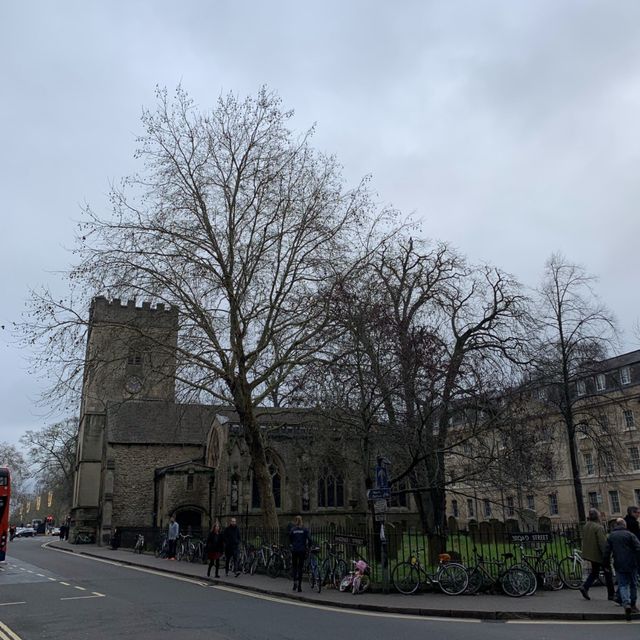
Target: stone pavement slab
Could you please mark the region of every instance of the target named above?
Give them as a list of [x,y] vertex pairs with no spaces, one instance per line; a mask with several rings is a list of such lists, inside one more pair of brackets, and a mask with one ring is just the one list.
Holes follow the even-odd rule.
[[585,600],[578,591],[566,589],[554,592],[540,590],[532,596],[513,598],[503,595],[486,594],[454,596],[433,592],[404,596],[397,593],[368,593],[356,596],[333,589],[323,589],[322,593],[312,592],[304,581],[302,593],[292,592],[291,582],[284,578],[273,579],[264,575],[241,575],[237,577],[206,578],[206,565],[157,558],[150,554],[135,554],[130,550],[121,549],[115,550],[95,545],[73,545],[68,542],[54,540],[47,546],[83,555],[111,560],[226,586],[284,598],[327,606],[413,615],[504,620],[509,619],[566,620],[619,620],[623,618],[623,610],[607,600],[606,591],[603,587],[591,589],[591,601]]

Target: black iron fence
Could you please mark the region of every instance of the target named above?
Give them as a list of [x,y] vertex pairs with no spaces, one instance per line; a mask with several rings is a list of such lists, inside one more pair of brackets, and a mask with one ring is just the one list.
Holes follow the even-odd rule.
[[[544,549],[545,556],[559,561],[571,554],[573,549],[581,547],[581,527],[574,523],[553,524],[539,531],[515,524],[491,521],[467,528],[427,534],[415,529],[385,528],[383,542],[380,532],[365,528],[347,529],[332,526],[314,527],[310,531],[313,542],[321,547],[320,561],[328,555],[329,544],[350,566],[351,560],[365,559],[370,564],[373,583],[384,582],[386,566],[388,576],[396,564],[407,560],[412,556],[418,556],[423,566],[435,569],[439,554],[446,553],[453,560],[469,566],[474,564],[476,555],[482,555],[486,562],[518,563],[522,554],[530,554],[535,549]],[[241,537],[245,547],[258,549],[262,546],[288,546],[288,532],[286,528],[272,530],[259,527],[248,527],[241,530]],[[165,531],[160,529],[128,527],[121,529],[121,547],[134,548],[138,534],[144,535],[146,551],[152,551],[160,545]],[[206,531],[193,529],[184,532],[201,539],[206,536]]]

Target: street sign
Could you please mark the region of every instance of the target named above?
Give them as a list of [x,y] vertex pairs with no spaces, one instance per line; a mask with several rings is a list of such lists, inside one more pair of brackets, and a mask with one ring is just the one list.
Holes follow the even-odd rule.
[[521,532],[517,533],[511,533],[509,534],[511,542],[516,543],[547,542],[551,542],[552,538],[551,533],[547,532]]
[[385,513],[388,509],[388,505],[387,500],[383,499],[379,500],[375,500],[374,504],[374,508],[376,513]]
[[367,496],[368,500],[372,501],[377,500],[386,499],[390,498],[391,494],[390,488],[384,488],[382,489],[371,489],[367,491]]
[[356,546],[365,546],[367,541],[364,537],[352,535],[342,534],[338,534],[334,536],[334,543],[344,544]]

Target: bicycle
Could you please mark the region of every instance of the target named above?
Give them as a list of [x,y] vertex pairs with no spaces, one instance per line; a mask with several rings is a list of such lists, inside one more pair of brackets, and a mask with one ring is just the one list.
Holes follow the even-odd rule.
[[73,544],[93,544],[95,541],[95,535],[91,532],[84,532],[80,531],[75,534]]
[[262,572],[266,572],[270,556],[270,549],[267,545],[263,545],[254,552],[249,570],[250,575],[254,575],[259,569],[261,573]]
[[168,540],[165,533],[162,537],[160,544],[156,548],[154,552],[156,558],[167,558],[169,555],[169,547]]
[[189,561],[194,563],[197,562],[203,563],[205,560],[205,545],[203,541],[198,539],[191,542],[189,546]]
[[328,542],[324,542],[327,548],[328,556],[323,562],[320,571],[323,586],[330,585],[335,588],[339,588],[340,583],[348,571],[346,563],[342,557],[342,551],[335,549],[336,545]]
[[286,574],[291,572],[292,562],[290,549],[284,547],[280,547],[276,545],[272,545],[272,552],[267,565],[267,572],[270,577],[275,578],[284,572]]
[[564,584],[559,572],[558,562],[552,558],[544,557],[546,553],[546,547],[536,548],[533,554],[526,554],[524,545],[520,544],[519,547],[521,555],[520,563],[514,565],[530,571],[535,576],[535,580],[532,585],[530,592],[526,595],[533,595],[537,589],[539,585],[548,590],[561,590]]
[[[579,589],[582,585],[584,581],[584,561],[581,554],[581,550],[573,547],[571,555],[564,558],[559,562],[559,570],[562,581],[569,589]],[[605,580],[603,576],[600,581],[605,585]]]
[[142,554],[144,551],[144,537],[142,534],[138,534],[136,540],[133,551],[136,553]]
[[418,553],[425,550],[421,549],[416,552],[410,552],[409,558],[405,561],[399,562],[393,569],[391,575],[392,582],[397,591],[405,595],[410,595],[416,592],[422,584],[437,586],[445,593],[449,595],[459,595],[467,589],[468,583],[468,574],[466,568],[460,563],[450,562],[450,555],[445,553],[438,556],[439,560],[438,568],[435,573],[430,573],[422,566]]
[[321,547],[315,546],[309,549],[309,553],[307,559],[305,568],[309,575],[310,588],[320,593],[322,588],[322,582],[319,564],[318,561],[318,554]]
[[370,569],[368,563],[363,559],[358,560],[352,560],[353,570],[344,577],[340,583],[339,590],[342,592],[350,589],[354,595],[363,593],[367,591],[371,583],[370,574]]
[[176,554],[176,558],[179,562],[181,560],[188,561],[190,557],[194,552],[192,540],[190,535],[179,534],[179,538],[177,543]]
[[[468,576],[468,585],[465,593],[474,594],[481,590],[494,590],[499,586],[505,594],[511,597],[521,597],[527,594],[531,588],[531,582],[536,580],[534,575],[529,571],[516,566],[506,566],[506,561],[514,557],[512,553],[506,553],[502,554],[504,561],[499,560],[486,562],[474,547],[473,551],[476,563],[474,567],[467,568]],[[495,568],[493,573],[488,570],[487,566]]]

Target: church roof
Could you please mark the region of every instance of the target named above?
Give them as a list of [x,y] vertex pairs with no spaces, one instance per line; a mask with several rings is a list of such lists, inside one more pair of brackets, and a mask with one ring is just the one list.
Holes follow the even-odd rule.
[[[239,424],[238,417],[235,411],[227,407],[212,405],[184,404],[154,401],[128,401],[121,403],[110,403],[107,408],[107,419],[108,441],[115,444],[173,444],[204,445],[208,434],[216,415],[223,416],[233,425]],[[260,408],[257,412],[257,417],[260,424],[266,427],[280,427],[285,430],[318,421],[318,414],[310,409],[294,409]]]

